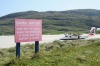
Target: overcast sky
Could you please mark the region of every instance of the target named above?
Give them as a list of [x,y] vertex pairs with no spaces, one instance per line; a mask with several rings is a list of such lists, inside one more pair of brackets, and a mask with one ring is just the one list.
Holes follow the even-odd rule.
[[0,0],[0,17],[8,14],[17,12],[28,11],[32,10],[37,11],[62,11],[76,9],[96,9],[100,10],[100,0]]

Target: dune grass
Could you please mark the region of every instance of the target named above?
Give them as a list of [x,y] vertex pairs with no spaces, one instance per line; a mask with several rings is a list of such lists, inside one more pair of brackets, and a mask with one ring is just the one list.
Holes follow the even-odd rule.
[[0,50],[0,66],[99,66],[100,64],[100,42],[99,40],[95,40],[94,42],[82,40],[76,40],[74,41],[55,41],[51,43],[45,44],[45,43],[40,45],[40,49],[39,53],[35,54],[34,53],[34,44],[28,44],[24,46],[21,46],[21,55],[20,59],[17,59],[15,56],[15,48],[1,49]]

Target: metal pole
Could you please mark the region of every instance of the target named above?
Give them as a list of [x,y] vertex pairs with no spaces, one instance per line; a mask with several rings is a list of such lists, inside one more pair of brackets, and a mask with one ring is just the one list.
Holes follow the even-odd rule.
[[16,43],[16,57],[19,58],[20,58],[20,42],[18,43]]
[[35,53],[36,55],[39,51],[39,41],[35,41]]

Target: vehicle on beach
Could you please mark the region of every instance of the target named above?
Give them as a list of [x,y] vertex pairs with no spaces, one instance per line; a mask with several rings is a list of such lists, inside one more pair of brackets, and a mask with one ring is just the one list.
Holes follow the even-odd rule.
[[[62,40],[72,40],[85,39],[92,39],[97,37],[95,36],[97,36],[96,33],[96,27],[91,27],[91,29],[89,33],[90,34],[83,34],[79,35],[71,34],[64,34],[65,36],[59,39]],[[100,37],[98,37],[96,38],[99,38],[100,38]]]

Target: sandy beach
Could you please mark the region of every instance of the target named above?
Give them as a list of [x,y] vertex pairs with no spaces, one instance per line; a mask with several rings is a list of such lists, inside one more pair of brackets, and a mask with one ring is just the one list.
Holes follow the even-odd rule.
[[[8,48],[16,46],[15,39],[14,35],[9,35],[11,36],[0,36],[0,48]],[[60,35],[42,35],[42,41],[40,41],[40,44],[45,43],[52,42],[56,40],[58,40],[65,35],[62,34]],[[30,43],[31,44],[35,42],[21,42],[21,46],[22,45]]]
[[[8,48],[16,46],[15,39],[14,35],[9,35],[11,36],[0,36],[0,48]],[[45,43],[52,42],[56,40],[60,40],[60,38],[64,37],[64,34],[59,34],[61,35],[42,35],[42,41],[39,42],[40,44]],[[100,38],[100,34],[95,34],[97,35],[86,38],[86,40],[93,39]],[[34,43],[34,41],[32,42],[21,42],[21,45],[30,44]]]

